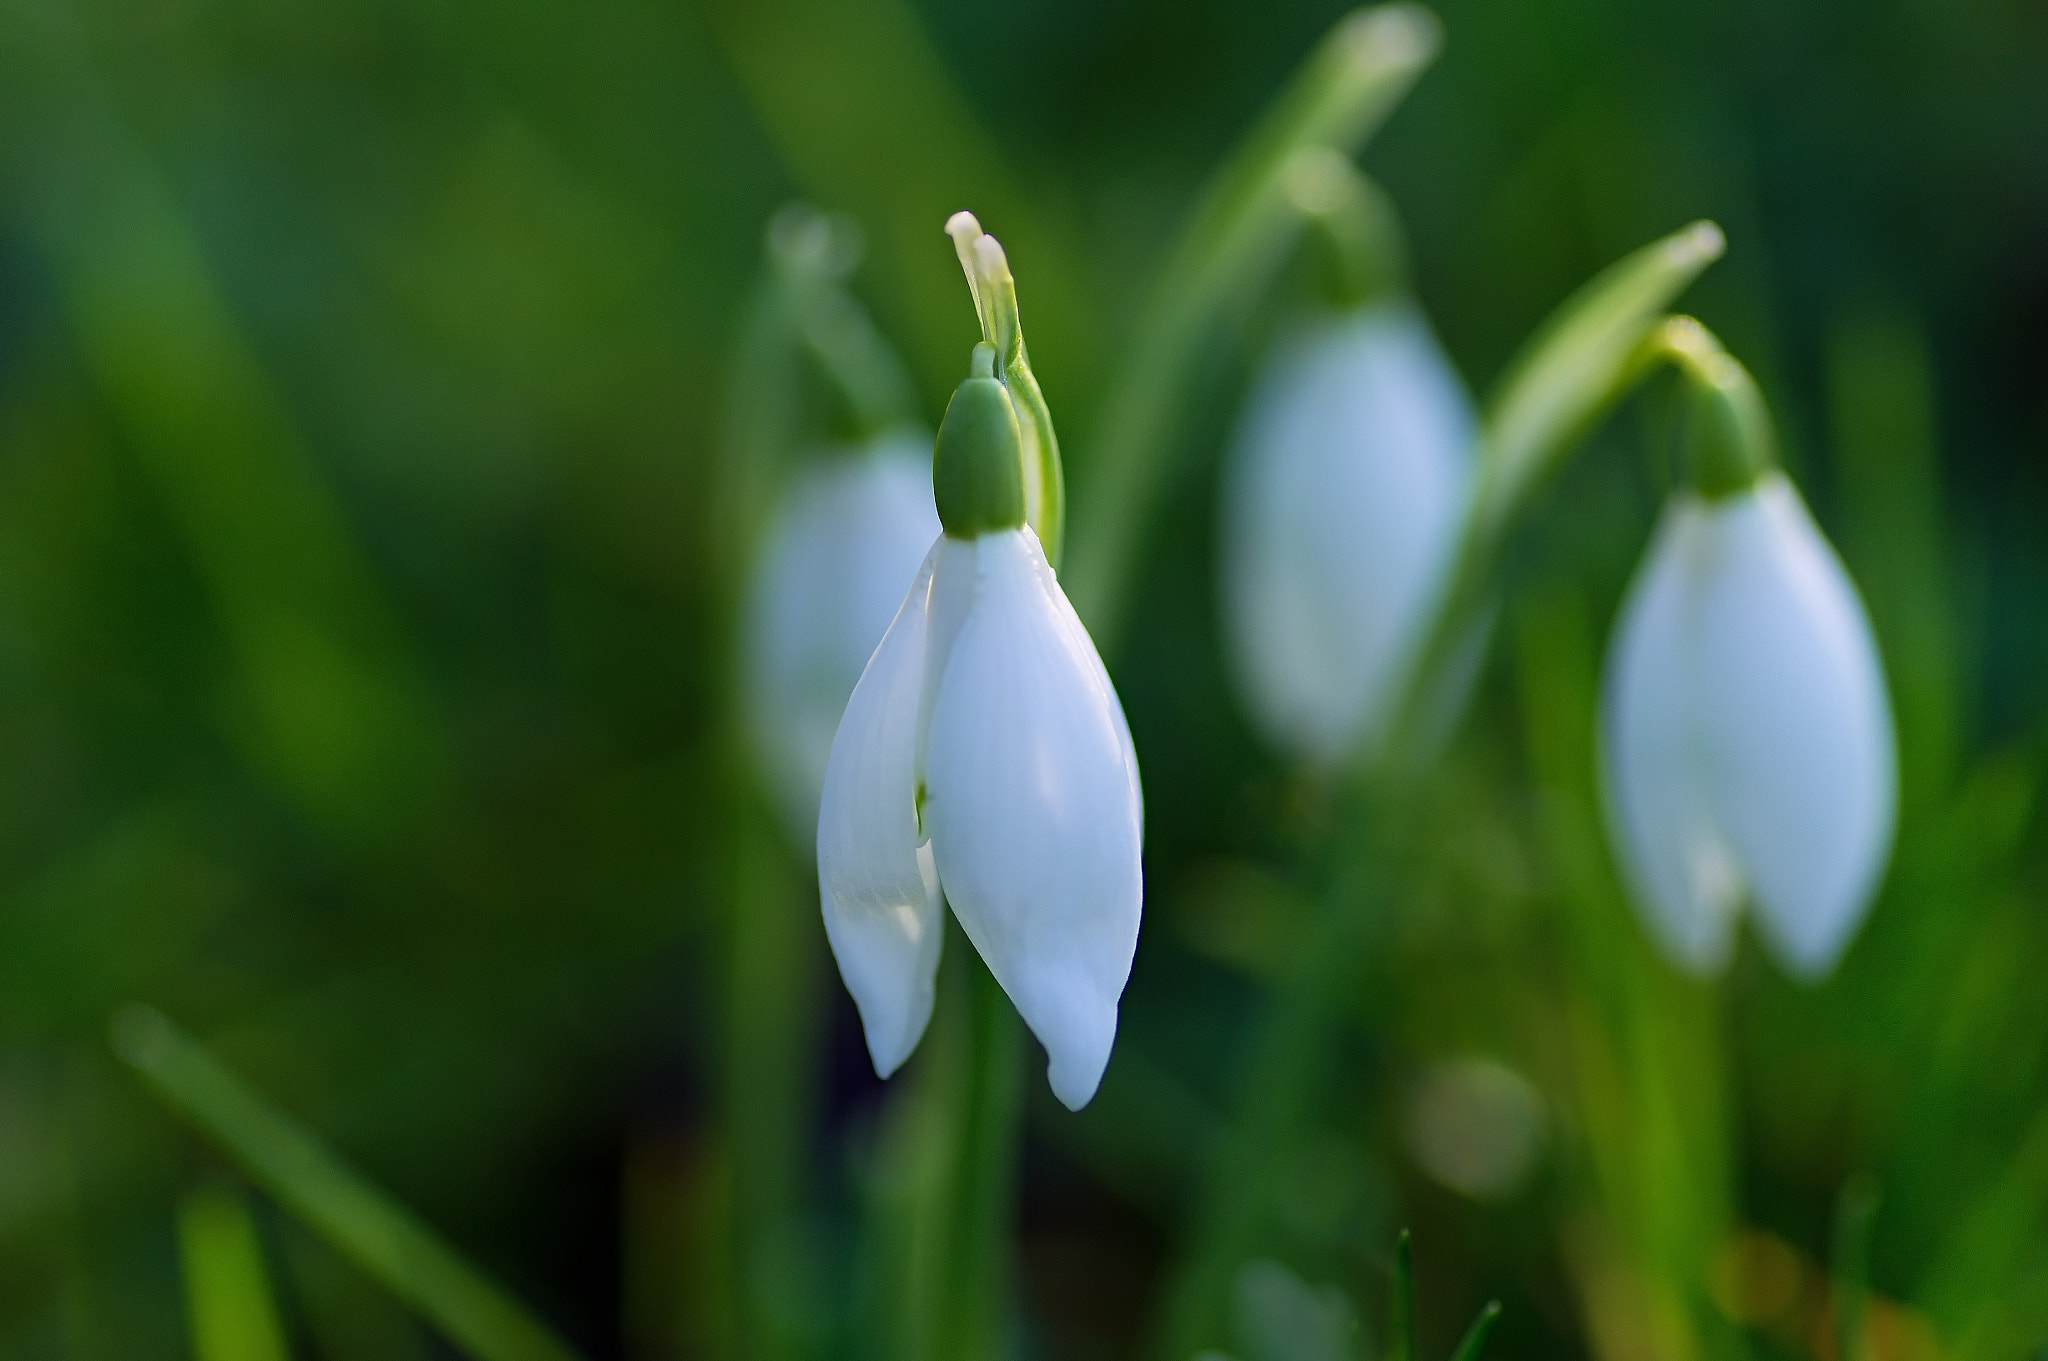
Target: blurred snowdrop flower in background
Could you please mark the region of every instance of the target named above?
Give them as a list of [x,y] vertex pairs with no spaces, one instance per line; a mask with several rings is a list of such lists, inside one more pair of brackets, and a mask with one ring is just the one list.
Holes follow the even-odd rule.
[[1697,361],[1693,487],[1673,494],[1622,607],[1603,683],[1602,762],[1609,824],[1627,880],[1655,939],[1680,966],[1700,974],[1722,968],[1731,951],[1738,908],[1752,904],[1764,943],[1792,974],[1814,979],[1831,973],[1870,904],[1888,858],[1896,812],[1896,757],[1889,699],[1870,625],[1855,587],[1791,483],[1774,468],[1767,418],[1746,371],[1718,350]]
[[874,1067],[886,1077],[909,1056],[930,1017],[947,900],[971,942],[1048,1053],[1050,1086],[1074,1110],[1091,1099],[1107,1064],[1140,924],[1142,815],[1138,768],[1121,705],[1088,634],[1061,589],[1025,513],[1023,437],[991,345],[976,346],[973,374],[954,396],[938,436],[933,479],[943,528],[845,710],[826,772],[817,841],[823,912],[834,955],[859,1008]]
[[759,552],[744,618],[744,699],[757,760],[779,810],[800,843],[812,839],[833,736],[856,684],[940,529],[932,498],[928,437],[906,428],[859,446],[828,449],[793,470]]
[[1388,705],[1444,585],[1470,495],[1476,422],[1470,399],[1418,308],[1404,298],[1377,301],[1317,320],[1276,347],[1257,377],[1229,455],[1221,522],[1222,600],[1226,638],[1242,695],[1257,726],[1268,739],[1298,759],[1328,768],[1378,740]]

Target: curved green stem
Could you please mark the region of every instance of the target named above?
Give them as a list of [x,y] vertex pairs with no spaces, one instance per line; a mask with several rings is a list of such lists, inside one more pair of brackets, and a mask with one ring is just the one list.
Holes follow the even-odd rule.
[[838,400],[856,437],[865,440],[915,421],[918,404],[906,369],[865,312],[847,293],[844,284],[861,257],[858,228],[844,218],[797,204],[783,208],[769,224],[767,257],[786,310],[782,323]]
[[1751,487],[1760,475],[1778,463],[1774,429],[1758,387],[1747,369],[1729,354],[1713,334],[1692,317],[1673,316],[1655,329],[1640,348],[1643,366],[1660,361],[1674,366],[1684,377],[1690,401],[1683,432],[1683,472],[1695,490],[1709,497],[1723,496]]
[[1382,296],[1404,291],[1407,279],[1406,251],[1393,205],[1383,190],[1343,155],[1323,146],[1298,151],[1288,165],[1286,179],[1289,194],[1318,244],[1327,266],[1326,289],[1331,306],[1350,309]]
[[1585,285],[1546,319],[1502,379],[1482,425],[1477,479],[1452,568],[1382,730],[1392,736],[1384,750],[1359,752],[1361,767],[1376,781],[1405,781],[1433,755],[1460,710],[1490,624],[1499,559],[1533,496],[1600,420],[1645,377],[1661,356],[1663,311],[1725,248],[1719,227],[1702,220],[1620,260]]
[[1103,653],[1112,652],[1121,627],[1132,559],[1166,483],[1181,399],[1210,352],[1221,319],[1229,307],[1267,279],[1303,222],[1303,205],[1290,183],[1298,152],[1318,147],[1351,152],[1380,124],[1432,59],[1439,44],[1440,25],[1426,9],[1405,3],[1360,10],[1340,22],[1214,178],[1155,284],[1137,323],[1092,442],[1073,553],[1061,576],[1064,587]]

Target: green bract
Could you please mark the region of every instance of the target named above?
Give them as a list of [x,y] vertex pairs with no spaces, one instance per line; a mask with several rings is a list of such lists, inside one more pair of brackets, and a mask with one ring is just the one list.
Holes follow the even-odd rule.
[[1760,475],[1777,465],[1775,435],[1761,395],[1748,369],[1726,352],[1714,336],[1691,317],[1674,317],[1663,324],[1653,342],[1677,365],[1686,386],[1687,409],[1680,435],[1681,471],[1695,490],[1710,498],[1723,498],[1753,486]]
[[1024,441],[1007,388],[994,376],[996,350],[985,341],[974,346],[970,376],[962,382],[949,403],[935,443],[933,478],[935,502],[945,534],[968,540],[993,531],[1016,528],[1025,522]]

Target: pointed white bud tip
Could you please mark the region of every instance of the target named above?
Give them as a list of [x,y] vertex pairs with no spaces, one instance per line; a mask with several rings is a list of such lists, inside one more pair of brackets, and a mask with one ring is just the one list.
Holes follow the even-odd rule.
[[1248,712],[1269,739],[1299,760],[1334,767],[1374,740],[1446,580],[1471,487],[1476,421],[1469,398],[1418,310],[1403,302],[1377,304],[1318,324],[1275,349],[1255,383],[1230,451],[1221,526],[1226,638]]
[[1060,1100],[1076,1110],[1093,1095],[1111,1053],[1119,999],[1134,955],[1142,898],[1142,794],[1127,724],[1101,661],[1027,527],[938,542],[855,693],[833,747],[819,826],[819,863],[829,938],[860,1009],[879,1072],[899,1062],[924,1026],[937,953],[939,893],[950,902],[965,932],[1049,1055],[1048,1078]]
[[802,464],[791,474],[759,550],[743,618],[742,659],[749,733],[766,786],[800,844],[813,838],[827,761],[843,709],[939,528],[933,500],[929,441],[916,432],[885,436],[866,449],[835,451]]
[[1679,966],[1701,974],[1722,968],[1731,950],[1736,911],[1745,899],[1755,907],[1762,939],[1789,972],[1813,980],[1831,973],[1867,910],[1889,856],[1896,812],[1896,757],[1889,699],[1868,621],[1853,584],[1784,475],[1769,471],[1749,490],[1712,501],[1687,493],[1673,497],[1622,608],[1603,685],[1602,764],[1609,825],[1622,868],[1653,936]]

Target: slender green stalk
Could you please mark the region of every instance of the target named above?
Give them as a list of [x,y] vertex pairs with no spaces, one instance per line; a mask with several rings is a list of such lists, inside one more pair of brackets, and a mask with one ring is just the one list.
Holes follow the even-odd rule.
[[1433,58],[1439,43],[1439,23],[1420,5],[1402,3],[1356,11],[1338,24],[1212,181],[1156,283],[1131,337],[1090,447],[1070,560],[1062,570],[1063,586],[1103,652],[1113,651],[1121,627],[1131,560],[1169,476],[1168,457],[1180,429],[1176,413],[1212,347],[1226,310],[1268,279],[1304,220],[1304,205],[1289,179],[1299,173],[1296,153],[1318,147],[1352,152],[1383,121]]
[[1605,270],[1566,300],[1536,332],[1501,381],[1482,426],[1477,482],[1447,584],[1383,729],[1396,736],[1384,752],[1360,754],[1378,767],[1375,779],[1404,781],[1427,762],[1460,710],[1491,619],[1499,558],[1530,499],[1588,432],[1665,356],[1652,341],[1665,309],[1725,248],[1723,235],[1712,222],[1697,222],[1638,251]]
[[309,1132],[289,1119],[154,1009],[134,1005],[115,1015],[111,1027],[112,1046],[156,1094],[231,1157],[258,1186],[441,1331],[450,1342],[481,1361],[573,1361],[576,1355],[552,1330],[403,1207],[344,1164]]
[[1022,1021],[991,973],[971,950],[963,952],[972,978],[970,1063],[959,1091],[961,1123],[947,1287],[942,1303],[948,1323],[937,1340],[940,1361],[989,1361],[1004,1354],[1003,1338],[1008,1324],[1015,1171],[1020,1137],[1025,1049]]
[[1385,295],[1404,292],[1408,275],[1405,245],[1392,202],[1373,180],[1358,169],[1348,157],[1324,146],[1296,151],[1288,166],[1286,180],[1289,193],[1320,246],[1326,269],[1325,291],[1333,308],[1353,308]]
[[1411,1234],[1404,1228],[1400,1233],[1395,1247],[1390,1275],[1388,1337],[1388,1361],[1418,1361],[1418,1348],[1416,1340],[1416,1302],[1413,1272]]
[[1833,1239],[1833,1269],[1835,1294],[1836,1356],[1842,1361],[1872,1361],[1874,1353],[1868,1324],[1870,1246],[1879,1198],[1875,1183],[1868,1176],[1855,1176],[1844,1185],[1837,1200]]
[[1026,1048],[1021,1020],[956,923],[950,921],[929,1034],[918,1054],[909,1082],[892,1101],[876,1168],[877,1182],[863,1258],[873,1258],[868,1288],[872,1316],[863,1320],[873,1343],[858,1354],[895,1361],[985,1361],[1001,1354],[1010,1319],[1010,1249]]
[[197,1361],[286,1361],[288,1353],[272,1297],[255,1228],[246,1204],[232,1191],[216,1185],[189,1192],[179,1210],[179,1238],[193,1353]]
[[[785,325],[840,401],[855,435],[863,440],[916,421],[917,401],[907,370],[865,312],[845,291],[845,282],[859,261],[861,250],[857,228],[846,220],[797,203],[781,210],[770,223],[768,238],[772,285],[788,315],[770,324]],[[767,395],[787,408],[793,406],[787,385]]]

